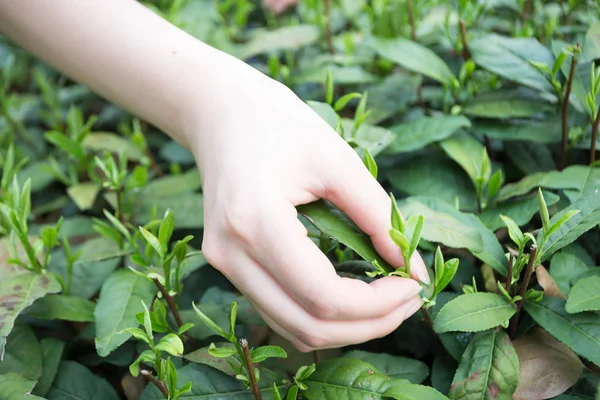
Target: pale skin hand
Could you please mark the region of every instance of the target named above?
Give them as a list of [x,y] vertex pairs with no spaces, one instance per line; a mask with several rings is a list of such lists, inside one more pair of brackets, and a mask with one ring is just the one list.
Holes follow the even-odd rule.
[[[194,152],[203,182],[205,226],[202,251],[211,264],[225,275],[249,300],[273,329],[302,351],[356,344],[387,335],[420,308],[419,285],[414,279],[386,277],[370,284],[338,276],[329,260],[308,238],[294,207],[321,198],[328,199],[345,212],[372,240],[379,253],[393,266],[403,266],[402,254],[389,237],[391,204],[388,195],[370,175],[355,152],[316,114],[288,89],[243,63],[200,42],[130,0],[86,0],[55,2],[43,0],[0,0],[0,30],[42,59],[117,104],[153,124]],[[424,264],[418,253],[411,262],[414,278],[429,281]]]

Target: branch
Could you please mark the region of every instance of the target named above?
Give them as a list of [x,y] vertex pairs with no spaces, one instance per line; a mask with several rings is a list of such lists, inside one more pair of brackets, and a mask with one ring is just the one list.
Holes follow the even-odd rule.
[[591,164],[595,162],[596,145],[598,135],[598,131],[600,123],[600,108],[597,112],[597,114],[596,118],[593,123],[592,128],[592,140],[590,152],[590,164]]
[[158,388],[165,397],[167,399],[169,398],[169,394],[166,387],[165,387],[163,383],[159,381],[152,375],[150,371],[146,370],[141,370],[140,373],[144,376],[153,384]]
[[327,41],[329,52],[331,55],[335,54],[335,49],[333,43],[331,24],[331,0],[325,0],[324,3],[325,3],[326,25],[326,33]]
[[511,289],[512,283],[512,278],[514,262],[514,256],[511,254],[509,262],[507,277],[506,284],[505,282],[505,287],[506,291],[510,294],[512,287]]
[[559,170],[563,170],[566,165],[566,156],[568,141],[568,109],[569,99],[571,92],[574,79],[574,76],[577,64],[577,58],[575,54],[572,57],[572,61],[569,75],[566,88],[565,94],[563,99],[562,108],[562,139],[561,156],[559,164]]
[[416,36],[416,25],[415,21],[414,14],[413,0],[408,0],[407,4],[408,12],[408,16],[411,33],[411,39],[414,43],[415,42],[417,41]]
[[527,267],[523,281],[521,285],[520,292],[521,300],[518,301],[516,305],[517,309],[512,321],[511,332],[510,337],[514,339],[516,335],[518,323],[523,301],[532,275],[534,270],[534,266],[537,254],[538,248],[534,245],[532,245]]
[[248,371],[249,376],[251,384],[251,388],[254,396],[256,400],[262,400],[262,397],[256,379],[254,372],[254,367],[252,362],[247,340],[245,339],[241,339],[240,344],[243,350],[245,364]]
[[152,278],[155,284],[165,299],[177,323],[178,327],[181,327],[183,324],[182,320],[174,300],[172,296],[168,293],[163,285],[159,282],[158,278]]
[[466,26],[464,20],[461,19],[459,25],[460,23],[460,31],[462,46],[463,47],[462,52],[462,56],[465,61],[467,61],[471,58],[471,54],[468,46],[466,30]]

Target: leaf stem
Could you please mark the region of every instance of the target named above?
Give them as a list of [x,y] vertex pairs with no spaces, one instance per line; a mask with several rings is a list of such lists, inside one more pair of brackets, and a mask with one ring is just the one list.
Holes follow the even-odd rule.
[[414,11],[413,0],[408,0],[407,2],[408,14],[409,23],[410,27],[411,39],[413,42],[417,42],[416,35],[416,27],[414,15]]
[[532,5],[532,0],[526,0],[522,10],[521,12],[520,19],[522,25],[525,24],[526,21]]
[[596,118],[593,123],[592,128],[592,139],[590,151],[590,164],[593,164],[595,162],[596,144],[598,136],[598,131],[600,123],[600,108],[597,112]]
[[155,284],[165,299],[177,323],[178,327],[182,327],[180,326],[184,325],[178,310],[173,297],[169,294],[163,285],[159,282],[158,278],[152,278]]
[[163,383],[159,381],[152,375],[150,371],[146,370],[141,370],[140,373],[148,379],[152,384],[158,388],[165,397],[167,399],[169,398],[169,394],[166,387],[165,387]]
[[568,141],[568,109],[569,99],[572,89],[577,62],[577,57],[575,54],[572,56],[572,60],[569,75],[565,92],[562,103],[562,139],[561,154],[559,164],[559,170],[563,170],[566,165],[566,157]]
[[516,336],[518,323],[523,300],[524,300],[525,296],[531,277],[533,273],[536,262],[537,253],[538,249],[534,244],[530,251],[528,263],[524,278],[520,288],[520,293],[521,299],[517,301],[516,305],[517,309],[512,321],[511,328],[511,332],[510,337],[514,339]]
[[251,388],[254,396],[256,400],[262,400],[262,397],[256,379],[254,372],[254,367],[252,362],[247,340],[242,338],[239,342],[242,348],[244,357],[245,364],[248,371],[249,378],[251,383]]
[[328,49],[330,54],[335,54],[335,50],[333,42],[333,37],[331,25],[331,0],[324,0],[326,18],[325,19],[325,26]]
[[465,61],[467,61],[471,58],[471,54],[468,46],[466,30],[466,25],[463,19],[461,19],[459,23],[460,27],[460,33],[462,45],[462,56]]
[[509,294],[511,293],[512,285],[512,279],[514,262],[515,260],[513,255],[511,254],[508,267],[507,279],[505,284],[505,288],[506,290]]

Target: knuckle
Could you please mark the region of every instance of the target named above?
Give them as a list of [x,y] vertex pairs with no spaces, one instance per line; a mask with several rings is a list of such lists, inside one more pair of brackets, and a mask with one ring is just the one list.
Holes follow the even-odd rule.
[[[301,330],[295,335],[300,343],[304,345],[303,349],[318,349],[323,348],[327,346],[328,342],[325,338],[317,336],[309,330]],[[302,349],[298,349],[299,351],[303,351]]]
[[317,318],[323,320],[333,320],[338,316],[340,311],[338,307],[333,303],[324,298],[320,297],[314,299],[309,302],[307,311],[312,315]]
[[253,237],[256,231],[257,224],[255,222],[255,208],[249,207],[247,203],[241,202],[234,202],[232,205],[228,206],[224,212],[224,226],[227,233],[242,240],[247,240]]

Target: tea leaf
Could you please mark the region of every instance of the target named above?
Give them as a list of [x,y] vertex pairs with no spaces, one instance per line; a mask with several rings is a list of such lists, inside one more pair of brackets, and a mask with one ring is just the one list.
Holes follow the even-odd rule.
[[390,169],[386,177],[392,186],[400,192],[412,196],[420,196],[435,197],[451,205],[458,201],[461,211],[476,211],[476,197],[472,182],[456,163],[445,158],[418,157]]
[[571,314],[586,311],[595,311],[600,310],[600,276],[591,276],[585,279],[580,279],[571,289],[566,305],[566,311]]
[[132,161],[141,161],[145,156],[141,149],[136,146],[132,141],[113,133],[107,132],[91,132],[82,140],[82,146],[87,149],[100,153],[107,151],[110,153],[119,154],[123,152],[123,156]]
[[540,265],[535,269],[537,280],[539,284],[544,290],[544,295],[546,296],[557,297],[565,299],[567,298],[561,291],[557,284],[544,267]]
[[532,400],[552,398],[564,392],[577,382],[583,371],[583,365],[580,359],[566,346],[537,326],[524,336],[515,340],[513,344],[518,356],[520,369],[519,382],[513,398],[521,400]]
[[[192,382],[191,392],[182,396],[182,399],[190,398],[195,399],[215,399],[219,398],[224,400],[229,399],[249,399],[253,398],[251,392],[245,388],[242,382],[220,371],[205,365],[195,364],[189,364],[177,370],[177,374],[178,382]],[[258,384],[264,399],[273,398],[273,384],[276,383],[276,388],[283,394],[288,386],[280,382],[283,378],[270,373],[265,374],[261,372],[261,376]],[[139,400],[161,400],[165,398],[154,385],[147,385]]]
[[513,98],[502,98],[503,93],[494,91],[489,99],[481,95],[474,98],[472,103],[467,104],[463,110],[465,115],[476,117],[505,119],[506,118],[523,118],[537,116],[555,111],[555,106],[546,102],[525,99]]
[[287,354],[281,347],[275,346],[262,346],[252,350],[251,353],[251,358],[254,363],[259,363],[264,361],[269,358],[287,358]]
[[570,293],[572,283],[576,277],[589,270],[589,267],[575,255],[564,251],[560,251],[553,256],[551,260],[550,271],[551,276],[559,287],[562,293],[568,296]]
[[391,271],[392,267],[378,255],[369,237],[365,234],[344,214],[330,203],[322,200],[297,207],[300,213],[305,216],[322,232],[332,238],[339,241],[353,250],[361,256],[365,261],[370,262],[376,260],[383,267]]
[[401,38],[392,38],[394,39],[375,37],[371,37],[367,39],[367,44],[375,50],[379,55],[396,63],[408,70],[421,74],[437,81],[448,87],[455,76],[443,60],[439,56],[429,49],[419,44],[407,39]]
[[383,374],[393,378],[405,379],[415,384],[419,384],[425,380],[429,374],[429,369],[427,365],[420,361],[404,357],[381,353],[374,353],[361,350],[353,350],[344,354],[343,357],[361,360],[370,364]]
[[321,102],[308,100],[307,103],[331,128],[336,129],[340,122],[340,118],[336,112],[331,105]]
[[452,248],[467,248],[478,258],[491,266],[505,277],[507,270],[507,263],[502,247],[495,236],[475,215],[461,212],[436,197],[410,197],[399,207],[405,218],[414,215],[423,215],[424,223],[422,234],[423,239],[433,242],[438,242]]
[[525,310],[538,324],[552,335],[570,348],[580,356],[589,360],[597,364],[600,362],[600,320],[596,314],[591,312],[584,312],[576,314],[570,314],[565,311],[565,300],[554,297],[544,297],[540,302],[524,301],[523,306]]
[[277,51],[288,50],[296,50],[316,42],[319,38],[320,32],[318,27],[313,25],[296,25],[294,26],[285,26],[272,31],[262,30],[256,30],[247,44],[243,48],[239,57],[242,59],[247,59],[260,54]]
[[554,89],[547,79],[538,72],[529,62],[530,60],[553,66],[554,58],[550,51],[535,39],[531,38],[511,38],[493,34],[473,38],[469,43],[469,46],[472,58],[478,66],[503,77],[533,88],[553,93]]
[[463,399],[467,400],[476,399],[511,399],[517,387],[519,375],[519,360],[516,352],[507,334],[502,331],[491,330],[477,333],[473,338],[462,357],[449,393],[449,398],[453,400]]
[[446,139],[461,129],[471,127],[471,122],[463,116],[436,116],[421,118],[390,127],[390,131],[395,134],[395,139],[384,152],[387,154],[393,154],[409,152],[418,150],[432,143]]
[[33,330],[30,326],[18,323],[8,337],[3,359],[0,363],[0,374],[17,373],[27,379],[38,380],[42,374],[42,358],[40,345]]
[[94,322],[94,310],[96,305],[94,302],[78,297],[57,294],[55,295],[48,295],[35,301],[32,306],[25,311],[29,315],[42,320],[58,320],[82,322]]
[[18,316],[37,299],[41,298],[50,293],[58,293],[61,289],[61,285],[53,274],[40,274],[31,272],[27,272],[23,274],[12,276],[8,275],[8,279],[4,279],[5,276],[3,272],[3,279],[0,283],[0,359],[2,361],[6,342],[6,337],[9,335]]
[[85,183],[81,183],[67,188],[67,192],[69,196],[75,203],[81,211],[85,211],[93,207],[95,201],[98,194],[100,190],[100,186],[98,184],[91,182],[87,182]]
[[434,400],[448,400],[448,398],[435,389],[431,387],[414,384],[403,383],[394,386],[386,390],[383,394],[383,399],[410,400],[419,400],[423,399]]
[[94,374],[84,366],[74,361],[61,361],[59,368],[58,373],[47,395],[48,399],[91,399],[100,398],[104,400],[119,400],[120,398],[115,390],[108,381],[101,377]]
[[[582,195],[568,207],[553,216],[550,221],[552,227],[570,213],[571,217],[559,227],[549,236],[543,251],[542,261],[546,260],[554,253],[574,241],[589,230],[600,224],[600,192],[598,184],[600,181],[600,174],[590,171]],[[571,212],[575,210],[580,210],[575,215]]]
[[439,312],[435,318],[433,328],[437,333],[441,333],[453,331],[472,332],[487,330],[500,325],[512,317],[516,311],[515,306],[508,301],[501,295],[493,293],[472,293],[462,295],[448,302]]
[[535,188],[539,187],[547,189],[571,189],[582,190],[588,178],[590,171],[589,167],[575,165],[566,168],[562,171],[558,171],[542,172],[528,175],[519,181],[515,183],[505,185],[500,191],[496,200],[500,202],[517,196],[521,196],[531,192]]
[[36,383],[34,380],[29,380],[18,374],[12,373],[0,375],[0,400],[44,400],[43,398],[30,394]]
[[43,372],[32,392],[33,395],[45,396],[49,390],[53,382],[58,371],[59,365],[60,364],[65,346],[65,343],[55,338],[46,338],[40,342],[43,361]]
[[467,173],[474,183],[481,176],[484,171],[482,170],[484,149],[483,145],[478,141],[469,135],[465,134],[460,134],[444,140],[439,144],[450,158],[457,162]]
[[332,400],[357,397],[362,398],[369,395],[378,398],[385,393],[388,388],[403,382],[385,376],[371,365],[363,361],[347,358],[335,358],[320,363],[314,373],[303,382],[309,387],[303,394],[310,400]]
[[[479,216],[481,220],[490,230],[495,231],[502,227],[506,226],[501,217],[503,215],[510,218],[519,226],[523,226],[528,224],[535,214],[539,213],[538,202],[536,196],[530,196],[519,199],[503,202],[495,206],[486,208]],[[559,201],[559,197],[553,193],[544,191],[544,197],[548,206],[552,206]]]
[[153,283],[127,269],[121,269],[111,274],[102,285],[99,298],[94,313],[96,328],[96,335],[95,342],[98,355],[105,357],[128,340],[131,335],[127,333],[117,333],[125,329],[137,326],[136,314],[143,311],[142,302],[150,304],[157,290]]

